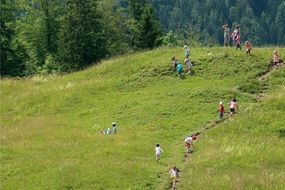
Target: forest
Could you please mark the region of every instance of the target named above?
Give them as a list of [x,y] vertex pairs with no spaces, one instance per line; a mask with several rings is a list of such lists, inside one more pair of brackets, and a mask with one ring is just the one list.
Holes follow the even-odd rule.
[[1,77],[22,77],[37,74],[47,74],[76,71],[97,63],[104,59],[129,52],[155,48],[161,46],[178,46],[187,41],[190,46],[214,46],[221,45],[223,40],[223,32],[222,25],[228,23],[232,29],[238,24],[241,28],[242,41],[249,40],[256,46],[285,45],[285,0],[279,0],[149,0],[30,0],[1,0],[0,34],[1,40]]

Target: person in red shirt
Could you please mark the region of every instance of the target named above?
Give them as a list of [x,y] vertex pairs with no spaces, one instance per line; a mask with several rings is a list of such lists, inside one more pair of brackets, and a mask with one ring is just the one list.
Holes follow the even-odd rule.
[[224,107],[223,102],[220,102],[219,105],[219,111],[218,109],[219,113],[219,116],[220,120],[223,120],[224,114]]

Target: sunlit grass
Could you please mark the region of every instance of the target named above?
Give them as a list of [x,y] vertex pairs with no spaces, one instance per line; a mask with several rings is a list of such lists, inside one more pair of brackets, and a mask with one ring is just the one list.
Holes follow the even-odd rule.
[[[194,63],[195,74],[180,80],[170,66],[170,58],[175,54],[182,62],[183,48],[169,49],[162,48],[157,50],[119,57],[104,62],[87,70],[63,76],[38,76],[21,80],[5,79],[0,81],[1,95],[0,122],[1,130],[1,189],[164,189],[168,187],[168,169],[174,163],[183,170],[181,187],[185,189],[189,187],[198,187],[195,189],[220,189],[236,189],[277,187],[284,187],[281,182],[285,174],[277,167],[282,166],[284,139],[277,138],[278,126],[284,126],[284,120],[280,120],[284,114],[284,93],[279,92],[276,96],[268,97],[264,103],[257,103],[253,96],[263,91],[276,92],[284,85],[284,69],[274,73],[271,78],[256,83],[258,75],[267,71],[273,48],[255,48],[252,56],[246,56],[244,52],[236,52],[232,49],[216,48],[208,48],[192,49],[191,59]],[[217,106],[220,101],[228,102],[236,96],[241,107],[238,117],[201,136],[201,140],[197,144],[197,150],[189,163],[184,161],[183,139],[189,134],[200,129],[208,123],[217,120]],[[100,134],[101,130],[110,126],[114,120],[119,124],[119,134],[107,136]],[[155,163],[154,146],[159,142],[165,152],[159,164]],[[220,140],[215,138],[222,134]],[[241,171],[246,174],[240,176]],[[276,186],[271,185],[276,181]],[[265,147],[260,143],[266,143]]]

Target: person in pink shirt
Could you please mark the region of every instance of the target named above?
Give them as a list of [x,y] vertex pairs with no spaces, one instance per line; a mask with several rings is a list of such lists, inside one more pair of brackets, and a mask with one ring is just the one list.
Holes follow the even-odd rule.
[[236,46],[236,52],[238,48],[239,49],[242,50],[240,45],[241,41],[240,27],[238,24],[235,28],[235,29],[231,36],[232,38],[235,42]]
[[236,98],[234,98],[230,103],[230,112],[231,116],[235,116],[234,115],[236,112],[238,108],[238,106]]

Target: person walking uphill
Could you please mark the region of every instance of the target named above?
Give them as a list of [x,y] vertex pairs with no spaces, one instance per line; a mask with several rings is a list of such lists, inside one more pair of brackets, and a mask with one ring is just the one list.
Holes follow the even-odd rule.
[[156,158],[157,163],[159,161],[161,157],[161,153],[165,153],[164,152],[161,148],[159,144],[156,144],[155,150]]
[[190,54],[190,49],[187,45],[187,44],[186,42],[184,46],[183,46],[185,57],[185,59],[188,59]]
[[274,66],[278,65],[280,61],[279,55],[276,49],[275,51],[274,49],[272,58],[273,66]]
[[188,153],[192,153],[193,151],[193,141],[194,141],[198,138],[194,135],[192,135],[190,136],[186,138],[185,137],[184,143],[185,141],[186,151]]
[[220,102],[219,105],[219,111],[218,109],[219,113],[219,119],[222,120],[223,120],[224,114],[224,107],[223,102]]
[[225,24],[224,26],[223,24],[224,34],[224,47],[226,47],[230,46],[230,36],[231,38],[230,33],[230,29],[228,25],[229,24]]
[[170,168],[169,172],[172,182],[172,190],[176,190],[177,189],[177,185],[176,184],[179,179],[179,170],[174,164],[171,169]]
[[236,52],[238,48],[239,49],[242,50],[240,45],[241,41],[240,31],[240,27],[238,24],[235,28],[235,29],[232,35],[231,36],[234,41],[235,41],[236,47]]
[[189,76],[192,70],[193,65],[192,65],[191,61],[187,58],[184,60],[184,62],[187,66],[188,71],[187,73]]
[[182,74],[183,68],[181,63],[179,61],[176,68],[176,69],[179,76],[179,79],[182,79]]
[[238,108],[238,106],[236,98],[234,98],[230,103],[230,113],[232,117],[233,117],[236,112]]
[[177,60],[175,56],[174,55],[171,59],[171,64],[173,69],[176,70],[177,65],[179,61]]

